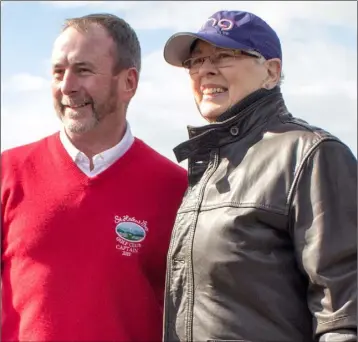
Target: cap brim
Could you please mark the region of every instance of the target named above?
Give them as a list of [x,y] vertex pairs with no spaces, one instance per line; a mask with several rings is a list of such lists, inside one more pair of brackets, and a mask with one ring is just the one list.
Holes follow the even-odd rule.
[[190,48],[195,40],[199,39],[220,48],[239,49],[246,50],[250,50],[251,48],[245,45],[239,43],[227,37],[217,33],[197,33],[184,32],[175,34],[169,38],[164,48],[164,58],[166,62],[174,66],[182,67],[183,61],[190,57]]

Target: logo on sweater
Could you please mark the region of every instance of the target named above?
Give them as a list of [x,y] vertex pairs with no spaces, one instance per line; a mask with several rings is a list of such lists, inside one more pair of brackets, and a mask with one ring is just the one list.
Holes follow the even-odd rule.
[[117,242],[116,249],[122,251],[122,255],[126,256],[130,256],[134,253],[138,253],[138,252],[142,245],[141,243],[145,240],[148,230],[146,221],[141,221],[127,215],[121,217],[115,216],[114,220],[116,225],[115,230],[117,235],[116,242]]

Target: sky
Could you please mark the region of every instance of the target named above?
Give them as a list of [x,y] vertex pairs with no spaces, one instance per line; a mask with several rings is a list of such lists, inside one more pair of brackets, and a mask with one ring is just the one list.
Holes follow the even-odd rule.
[[283,51],[283,70],[285,77],[282,90],[289,111],[296,116],[335,135],[350,147],[357,157],[357,3],[353,1],[331,1],[327,2],[293,1],[231,1],[69,1],[1,1],[1,151],[38,140],[59,130],[61,126],[53,108],[51,96],[51,53],[54,41],[58,35],[65,19],[93,13],[112,13],[126,20],[136,31],[142,47],[142,69],[137,93],[129,106],[127,117],[134,135],[138,137],[171,160],[176,161],[172,149],[187,138],[187,125],[198,126],[207,124],[197,111],[190,88],[188,75],[184,70],[166,64],[163,57],[163,48],[167,39],[174,33],[180,31],[197,31],[209,16],[219,10],[246,10],[258,15],[272,26],[280,38]]

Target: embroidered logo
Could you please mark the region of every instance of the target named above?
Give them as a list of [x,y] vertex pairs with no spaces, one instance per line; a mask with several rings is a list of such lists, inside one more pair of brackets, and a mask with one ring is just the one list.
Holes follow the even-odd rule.
[[116,249],[122,251],[122,255],[126,256],[130,256],[134,253],[138,253],[138,252],[142,245],[141,243],[145,240],[148,230],[146,221],[141,221],[127,215],[121,217],[115,216],[114,220],[116,225],[115,230],[117,235],[116,242]]
[[208,18],[204,25],[201,28],[202,31],[205,27],[211,26],[214,27],[218,27],[220,30],[225,31],[229,31],[233,29],[235,24],[232,20],[223,18],[219,20],[216,19],[212,17]]

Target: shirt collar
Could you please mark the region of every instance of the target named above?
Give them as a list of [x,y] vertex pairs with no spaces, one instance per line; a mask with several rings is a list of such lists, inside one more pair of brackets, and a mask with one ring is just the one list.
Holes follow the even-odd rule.
[[[93,155],[93,159],[94,163],[101,161],[109,165],[113,163],[125,154],[131,146],[134,141],[134,137],[132,134],[129,123],[126,121],[126,130],[124,135],[120,142],[116,145],[94,156]],[[68,137],[64,129],[64,127],[60,132],[60,139],[65,149],[70,156],[73,161],[77,162],[79,158],[85,156],[84,153],[77,149],[72,143]]]

